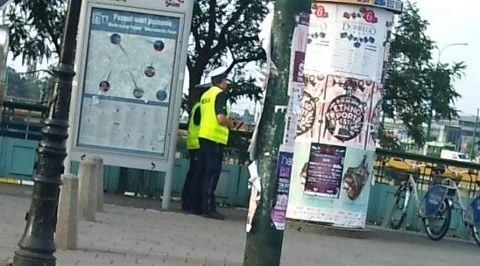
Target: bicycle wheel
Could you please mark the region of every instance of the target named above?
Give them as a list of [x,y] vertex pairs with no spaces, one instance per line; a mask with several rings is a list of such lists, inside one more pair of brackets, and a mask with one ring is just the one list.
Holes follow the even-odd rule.
[[396,229],[400,228],[403,223],[406,216],[407,208],[405,208],[405,204],[406,200],[408,205],[408,199],[406,198],[407,196],[407,189],[408,188],[403,185],[401,185],[395,193],[395,200],[393,208],[390,219],[390,224],[393,229]]
[[472,225],[471,228],[473,237],[475,241],[479,246],[480,244],[480,224],[476,224],[478,225]]
[[445,199],[440,207],[438,212],[431,216],[424,218],[423,219],[425,230],[429,238],[433,240],[439,240],[443,238],[449,229],[450,225],[451,215],[451,207],[447,200]]

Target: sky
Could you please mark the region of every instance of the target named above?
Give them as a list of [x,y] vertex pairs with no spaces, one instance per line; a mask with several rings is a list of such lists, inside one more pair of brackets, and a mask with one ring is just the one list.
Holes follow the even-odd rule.
[[[434,41],[440,49],[444,48],[439,59],[443,63],[448,63],[464,61],[467,67],[464,77],[460,80],[455,82],[455,90],[463,96],[455,102],[455,107],[461,111],[460,115],[476,115],[477,110],[480,106],[480,39],[478,27],[480,24],[480,16],[478,16],[478,2],[473,0],[440,1],[438,0],[417,0],[416,2],[419,9],[421,17],[430,22],[426,34]],[[444,47],[454,43],[469,43],[465,46],[455,45]],[[438,50],[433,55],[434,60],[438,60]]]

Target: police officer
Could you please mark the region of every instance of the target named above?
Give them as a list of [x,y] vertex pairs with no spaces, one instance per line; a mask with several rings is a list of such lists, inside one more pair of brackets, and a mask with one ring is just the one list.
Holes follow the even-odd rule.
[[190,110],[189,115],[188,130],[186,142],[186,147],[189,152],[190,164],[182,191],[182,210],[192,212],[196,214],[202,214],[201,199],[201,192],[199,188],[201,187],[202,183],[200,171],[202,169],[199,164],[199,154],[200,146],[198,138],[199,132],[199,127],[201,118],[200,107],[200,97],[207,89],[211,87],[211,84],[201,84],[195,86],[190,95],[190,101],[193,105]]
[[227,145],[229,134],[229,129],[234,127],[234,122],[228,118],[226,89],[227,90],[227,67],[221,67],[213,70],[210,74],[212,85],[201,97],[201,119],[199,133],[200,152],[199,163],[203,168],[202,175],[202,186],[201,190],[202,206],[202,212],[204,217],[215,219],[223,220],[225,217],[216,210],[215,196],[214,194],[220,174],[222,165],[224,147]]

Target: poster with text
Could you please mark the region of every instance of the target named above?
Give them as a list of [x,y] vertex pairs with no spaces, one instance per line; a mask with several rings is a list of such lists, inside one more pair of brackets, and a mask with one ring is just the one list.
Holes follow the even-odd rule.
[[362,6],[327,3],[316,3],[312,5],[312,12],[310,17],[311,25],[305,59],[305,70],[319,71],[328,74],[341,75],[354,78],[372,80],[379,83],[382,73],[378,71],[379,62],[384,56],[387,34],[392,24],[393,18],[393,13],[383,9],[366,6]]
[[[307,14],[299,16],[297,25],[295,27],[292,39],[292,46],[290,62],[291,62],[290,71],[289,84],[299,84],[303,83],[303,75],[305,55],[306,48],[307,44],[309,27],[309,17]],[[289,89],[289,94],[291,91]]]
[[367,131],[365,143],[365,148],[369,150],[375,150],[377,146],[378,136],[380,128],[380,121],[382,113],[382,102],[383,98],[382,93],[382,86],[376,85],[374,88],[371,99],[371,102],[368,107],[367,111],[368,115],[367,126]]
[[305,59],[305,71],[313,70],[318,72],[327,73],[331,70],[330,64],[330,60],[332,57],[334,48],[333,43],[334,37],[336,33],[335,22],[335,16],[336,6],[331,4],[321,3],[312,3],[311,7],[310,22],[308,31],[307,50],[308,55]]
[[304,77],[304,67],[305,51],[307,43],[309,18],[308,14],[298,16],[297,22],[292,39],[292,48],[290,60],[289,83],[288,93],[289,97],[289,102],[287,108],[287,113],[285,117],[285,129],[282,143],[283,147],[291,151],[293,150],[293,146],[296,135],[296,131],[298,122],[298,118],[300,110],[301,93],[303,89]]
[[295,141],[301,141],[319,143],[327,143],[335,145],[363,148],[371,150],[375,149],[375,141],[367,138],[369,131],[376,135],[373,131],[378,130],[378,124],[379,112],[381,112],[381,93],[379,92],[377,84],[369,80],[362,80],[351,78],[346,78],[342,76],[326,75],[318,72],[306,71],[304,78],[304,84],[300,96],[299,114]]
[[346,150],[345,147],[321,144],[316,143],[312,143],[310,149],[310,154],[308,162],[304,166],[305,173],[302,173],[305,180],[302,179],[305,185],[304,190],[304,194],[308,195],[325,197],[330,198],[339,198],[340,193],[343,167],[343,162]]
[[304,71],[304,83],[300,92],[300,97],[299,114],[297,124],[296,141],[318,141],[320,134],[322,119],[322,114],[325,107],[326,87],[326,76],[320,72],[310,71]]
[[370,80],[364,80],[331,75],[327,77],[326,88],[325,106],[321,115],[323,122],[319,138],[317,142],[363,149],[368,147],[365,138],[368,133],[369,111],[375,87],[375,83]]
[[276,172],[277,177],[275,197],[274,205],[271,212],[271,219],[277,230],[285,230],[286,213],[288,202],[289,189],[292,164],[293,156],[293,152],[288,152],[280,151],[278,156]]
[[302,92],[303,86],[296,83],[292,83],[291,93],[289,98],[289,102],[287,108],[287,112],[285,118],[285,127],[283,140],[282,144],[284,148],[290,150],[288,151],[293,151],[293,147],[295,140],[297,129],[298,122],[298,118],[301,114],[301,109],[300,109],[302,98]]
[[172,103],[172,80],[178,40],[180,19],[175,17],[100,8],[92,8],[91,13],[87,55],[83,86],[77,143],[78,147],[93,147],[116,151],[164,156],[166,143],[168,117]]
[[[364,228],[365,226],[370,188],[369,181],[372,177],[373,170],[374,152],[360,149],[339,147],[333,147],[334,150],[344,149],[345,155],[343,161],[343,165],[340,176],[337,172],[329,178],[333,179],[335,175],[335,184],[340,187],[338,197],[327,197],[317,194],[304,193],[308,169],[308,165],[311,159],[311,148],[320,146],[298,141],[295,145],[289,195],[287,213],[287,218],[311,221],[324,223],[342,227],[357,228]],[[332,164],[317,165],[316,172],[322,171],[327,172],[332,169]]]

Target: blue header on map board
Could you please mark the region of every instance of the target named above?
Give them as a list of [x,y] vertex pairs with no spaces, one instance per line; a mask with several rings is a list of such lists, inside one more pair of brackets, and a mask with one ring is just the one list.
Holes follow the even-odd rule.
[[141,13],[103,9],[99,8],[93,8],[91,18],[91,30],[98,30],[131,34],[136,35],[141,35],[155,37],[160,37],[173,39],[177,38],[180,20],[179,18]]

